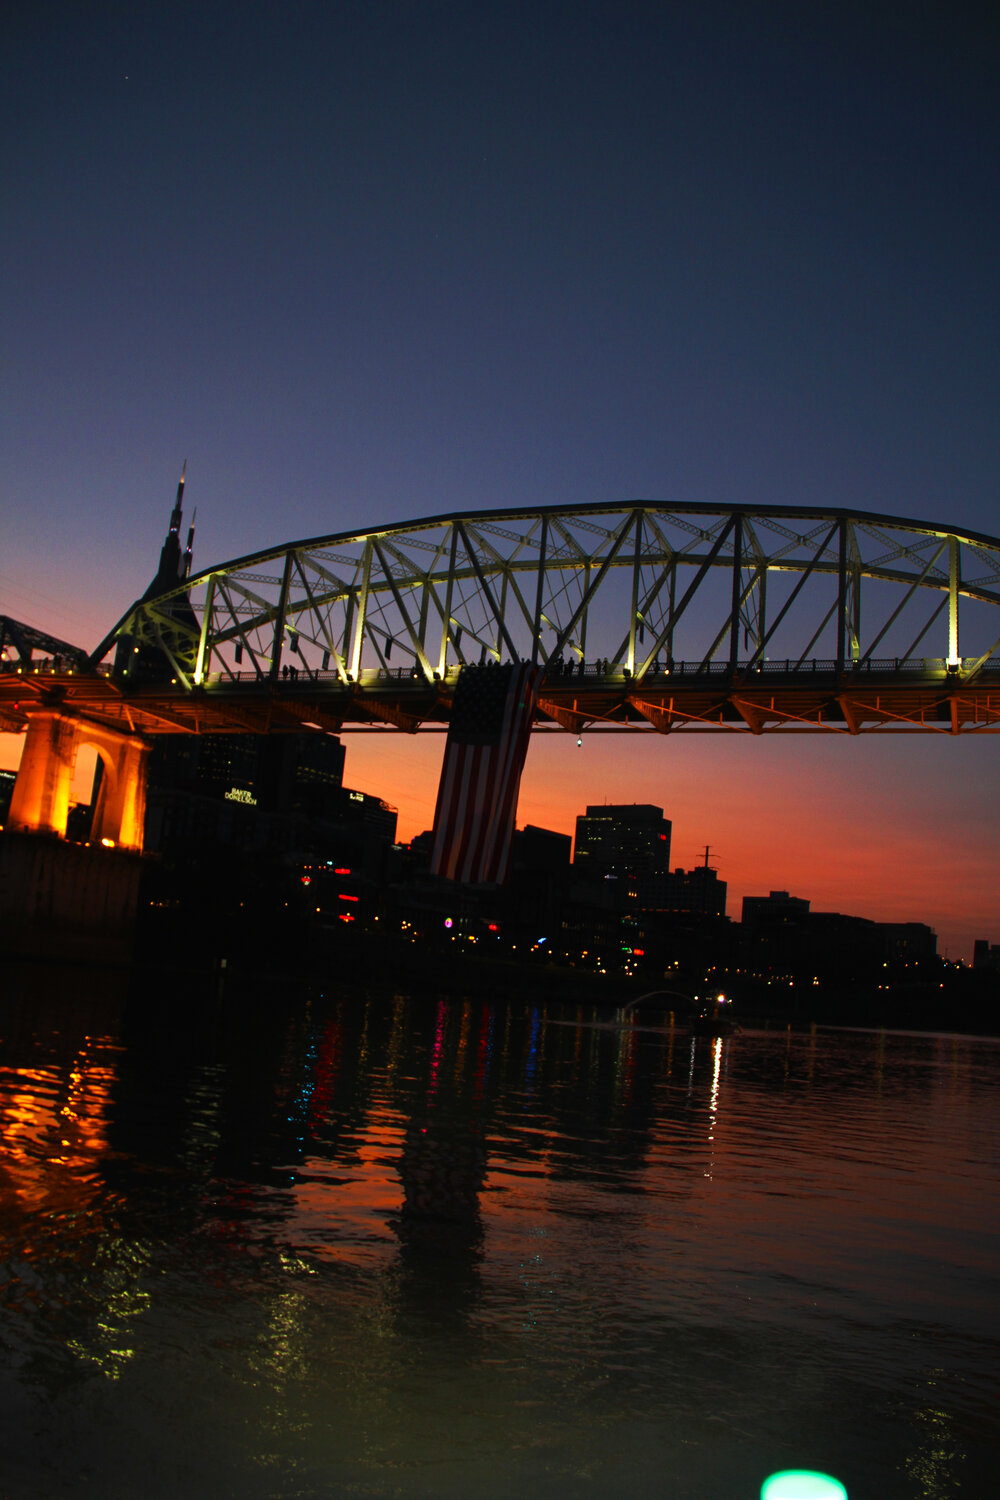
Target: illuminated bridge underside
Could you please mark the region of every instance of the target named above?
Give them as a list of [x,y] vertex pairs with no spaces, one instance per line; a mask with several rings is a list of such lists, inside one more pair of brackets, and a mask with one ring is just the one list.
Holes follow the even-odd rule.
[[[545,665],[536,725],[567,730],[913,732],[990,732],[1000,725],[1000,540],[885,516],[801,508],[718,508],[635,502],[625,505],[452,515],[359,533],[317,538],[225,563],[131,609],[92,657],[94,676],[22,676],[18,710],[3,680],[7,720],[18,721],[31,693],[132,733],[444,728],[456,681],[461,666],[526,658]],[[149,662],[160,662],[163,680],[153,685]]]
[[[936,682],[927,683],[925,673],[876,670],[838,680],[825,662],[810,674],[766,672],[755,677],[695,675],[690,665],[675,665],[670,675],[648,676],[639,687],[619,676],[594,674],[545,684],[537,707],[535,727],[581,732],[808,732],[988,732],[1000,730],[1000,661],[972,687],[950,680],[943,661],[931,669]],[[421,681],[371,677],[354,687],[323,678],[279,684],[249,682],[193,688],[122,690],[109,678],[38,676],[31,686],[39,708],[58,702],[62,710],[129,734],[282,732],[402,729],[406,731],[446,729],[457,671],[431,689]],[[22,729],[31,715],[22,683],[17,711],[9,701],[10,678],[0,682],[0,728]]]

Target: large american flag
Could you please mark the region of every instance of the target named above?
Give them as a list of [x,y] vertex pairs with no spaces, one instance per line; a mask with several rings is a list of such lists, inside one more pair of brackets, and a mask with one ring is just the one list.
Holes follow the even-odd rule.
[[537,687],[543,670],[536,665],[515,663],[500,667],[465,666],[456,686],[435,815],[431,873],[464,882],[503,882],[508,869],[521,774],[527,752]]

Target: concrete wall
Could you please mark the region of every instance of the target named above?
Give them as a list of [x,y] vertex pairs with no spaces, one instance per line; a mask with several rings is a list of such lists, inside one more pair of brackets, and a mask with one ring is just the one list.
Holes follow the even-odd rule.
[[120,963],[130,956],[142,859],[140,855],[99,847],[68,844],[52,836],[0,832],[0,957],[77,958]]

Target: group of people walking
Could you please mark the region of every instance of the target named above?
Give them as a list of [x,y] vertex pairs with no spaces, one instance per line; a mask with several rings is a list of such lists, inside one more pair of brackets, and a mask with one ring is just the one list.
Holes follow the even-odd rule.
[[[548,676],[555,677],[583,676],[588,669],[585,661],[575,662],[572,658],[565,661],[558,659],[548,665]],[[594,675],[607,676],[610,671],[618,670],[618,664],[609,664],[608,658],[596,658],[592,665]],[[664,666],[658,658],[654,658],[649,667],[646,675],[658,675],[664,670],[669,673],[672,667],[672,661],[668,658]],[[632,675],[628,668],[623,668],[624,674],[627,678]]]

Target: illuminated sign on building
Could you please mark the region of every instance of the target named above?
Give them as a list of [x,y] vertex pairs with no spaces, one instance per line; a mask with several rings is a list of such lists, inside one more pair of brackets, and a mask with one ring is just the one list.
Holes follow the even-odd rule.
[[237,802],[249,805],[256,805],[256,799],[250,791],[242,788],[232,787],[224,794],[226,800]]

